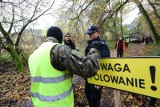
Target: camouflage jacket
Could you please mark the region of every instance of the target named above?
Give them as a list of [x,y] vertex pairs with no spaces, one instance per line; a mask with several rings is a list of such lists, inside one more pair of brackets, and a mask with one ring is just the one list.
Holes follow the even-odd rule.
[[[68,70],[71,74],[75,74],[81,76],[85,78],[90,77],[96,74],[99,69],[99,64],[100,54],[98,50],[92,47],[90,51],[86,56],[75,50],[71,49],[65,45],[59,44],[57,44],[52,48],[50,53],[51,57],[51,63],[54,68],[63,72],[64,70]],[[51,42],[58,43],[58,42],[55,38],[49,37],[48,37],[45,42]]]

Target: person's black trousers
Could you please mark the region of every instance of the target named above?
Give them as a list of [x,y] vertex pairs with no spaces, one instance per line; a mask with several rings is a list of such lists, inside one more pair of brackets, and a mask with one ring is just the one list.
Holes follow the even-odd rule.
[[117,57],[123,57],[123,51],[117,51]]
[[85,88],[85,92],[87,99],[89,103],[89,106],[92,107],[100,107],[100,105],[101,93],[102,87],[98,89],[95,88],[94,84],[90,84],[86,82]]

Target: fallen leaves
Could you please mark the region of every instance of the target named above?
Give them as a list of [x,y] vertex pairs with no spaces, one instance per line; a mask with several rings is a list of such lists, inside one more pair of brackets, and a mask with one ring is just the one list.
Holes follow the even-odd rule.
[[25,72],[21,72],[19,73],[15,71],[13,71],[2,73],[0,75],[0,90],[1,88],[0,97],[0,105],[7,105],[11,104],[11,105],[20,103],[25,100],[28,99],[30,99],[30,92],[29,87],[30,89],[30,83],[29,72],[27,69]]

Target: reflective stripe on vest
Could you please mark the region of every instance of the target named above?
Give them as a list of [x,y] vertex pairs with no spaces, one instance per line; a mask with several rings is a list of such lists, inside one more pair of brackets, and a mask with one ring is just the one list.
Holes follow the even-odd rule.
[[41,100],[42,101],[48,102],[52,102],[60,100],[64,98],[70,94],[72,90],[72,85],[69,90],[63,93],[56,96],[48,96],[40,95],[39,93],[35,93],[31,92],[31,96],[34,97],[35,97]]
[[35,77],[31,77],[31,82],[36,82],[49,83],[55,83],[60,82],[70,77],[70,74],[66,74],[61,76],[55,77],[47,77],[49,78],[45,77],[40,77],[42,76]]

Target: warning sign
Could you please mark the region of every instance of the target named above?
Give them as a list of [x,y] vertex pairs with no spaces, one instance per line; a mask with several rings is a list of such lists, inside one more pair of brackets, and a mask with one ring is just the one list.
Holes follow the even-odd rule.
[[88,78],[88,82],[99,85],[127,91],[133,92],[139,94],[160,98],[160,94],[159,96],[160,90],[160,77],[159,79],[160,73],[160,57],[133,57],[131,58],[111,58],[101,59],[100,62],[100,69],[96,75],[90,78]]

